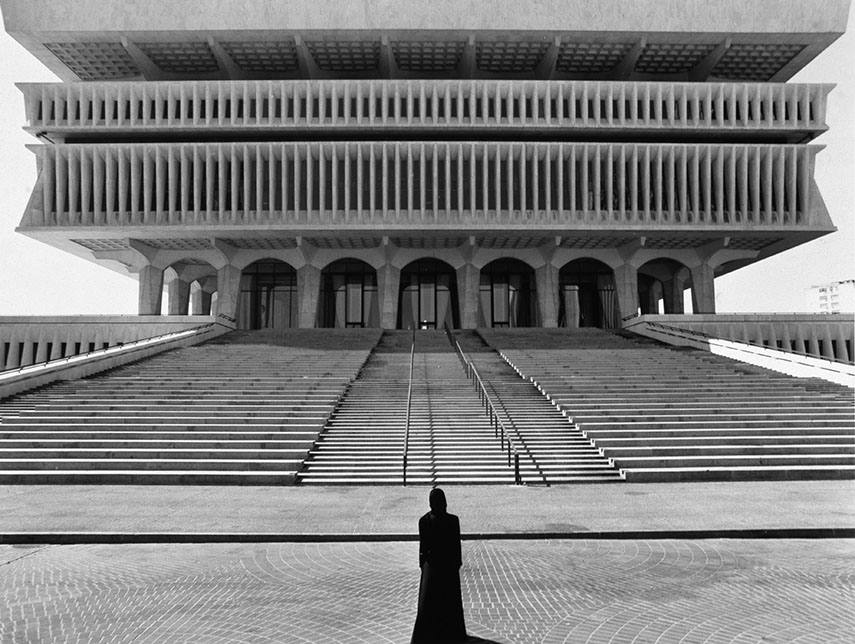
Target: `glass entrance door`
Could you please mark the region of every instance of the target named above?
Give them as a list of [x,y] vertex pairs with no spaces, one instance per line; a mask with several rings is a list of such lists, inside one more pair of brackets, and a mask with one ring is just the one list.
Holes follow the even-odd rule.
[[377,282],[375,270],[368,264],[359,260],[346,259],[334,262],[323,271],[322,284],[322,310],[321,315],[322,325],[327,328],[358,328],[379,326],[379,314],[377,296]]
[[443,328],[446,322],[454,328],[457,324],[458,315],[456,304],[456,277],[452,267],[444,262],[432,259],[424,259],[411,263],[402,270],[399,299],[399,328],[413,328],[426,329]]
[[290,265],[276,260],[263,260],[250,265],[242,272],[238,305],[238,329],[281,329],[297,327],[297,300],[296,273]]

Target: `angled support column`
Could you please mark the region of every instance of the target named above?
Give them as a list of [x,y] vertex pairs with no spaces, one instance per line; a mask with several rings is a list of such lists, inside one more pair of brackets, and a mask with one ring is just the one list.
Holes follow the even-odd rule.
[[540,325],[545,328],[554,328],[558,326],[558,310],[559,306],[558,297],[558,289],[559,273],[558,268],[549,263],[535,269],[536,285],[539,309]]
[[395,329],[397,325],[398,307],[398,300],[400,280],[400,269],[388,262],[377,271],[379,299],[380,326],[384,329]]
[[170,281],[168,285],[168,311],[169,315],[188,315],[189,310],[190,290],[190,282],[177,278]]
[[163,278],[163,270],[149,264],[142,267],[139,273],[139,292],[138,307],[139,315],[160,315],[162,302]]
[[241,270],[229,263],[217,270],[217,291],[218,295],[215,314],[222,314],[232,319],[237,319],[237,308],[240,286]]
[[478,309],[479,303],[479,290],[480,270],[469,261],[456,270],[456,276],[458,288],[458,309],[460,313],[460,328],[465,329],[474,329],[478,327],[479,321]]
[[614,269],[615,282],[619,313],[621,319],[636,314],[639,308],[637,267],[629,263],[625,263]]
[[298,328],[315,328],[318,314],[320,291],[321,269],[311,265],[307,264],[297,270],[297,284],[299,307]]
[[711,314],[715,312],[714,270],[707,261],[690,268],[692,280],[692,293],[693,313],[698,314]]

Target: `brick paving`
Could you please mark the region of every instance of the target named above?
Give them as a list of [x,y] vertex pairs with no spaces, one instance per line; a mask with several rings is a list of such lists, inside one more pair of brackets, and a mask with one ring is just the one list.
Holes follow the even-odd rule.
[[[415,615],[418,576],[416,542],[343,543],[0,546],[0,642],[297,642],[363,643],[407,642]],[[584,540],[464,541],[463,597],[469,633],[494,642],[557,644],[583,642],[599,643],[850,642],[855,623],[855,540]]]

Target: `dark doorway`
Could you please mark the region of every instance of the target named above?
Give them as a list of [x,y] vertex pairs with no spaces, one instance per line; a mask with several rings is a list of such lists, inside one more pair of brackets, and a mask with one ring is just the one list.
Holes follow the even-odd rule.
[[242,272],[238,304],[238,329],[278,329],[297,327],[297,296],[296,271],[288,264],[278,260],[269,259],[258,261],[246,267]]
[[398,314],[398,328],[416,328],[425,329],[442,328],[446,322],[455,329],[458,325],[456,273],[450,265],[440,260],[429,258],[425,258],[410,263],[401,271]]

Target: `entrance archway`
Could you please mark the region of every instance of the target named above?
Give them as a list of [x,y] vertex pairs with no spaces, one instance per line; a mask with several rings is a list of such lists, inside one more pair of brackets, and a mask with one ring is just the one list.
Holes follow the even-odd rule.
[[503,258],[489,263],[481,270],[479,294],[483,327],[527,327],[536,326],[537,316],[536,284],[534,270],[527,264],[517,259]]
[[[582,258],[566,263],[559,272],[559,327],[593,327],[609,329],[619,326],[614,277],[613,271],[606,263],[590,258]],[[573,314],[577,315],[577,320],[569,319]]]
[[203,260],[188,257],[172,263],[164,270],[163,279],[166,296],[163,301],[162,310],[169,315],[211,315],[211,294],[217,290],[217,271],[212,265]]
[[442,328],[446,322],[455,329],[459,325],[459,316],[457,304],[457,293],[456,274],[452,266],[443,261],[432,258],[423,258],[410,263],[402,269],[400,278],[398,328]]
[[691,274],[688,268],[679,261],[668,258],[660,258],[644,263],[638,270],[638,292],[639,306],[642,314],[679,314],[691,312],[691,299],[689,303],[687,312],[685,302],[685,290],[691,287]]
[[365,262],[357,259],[343,259],[331,263],[322,271],[321,296],[321,310],[320,314],[321,326],[327,328],[358,328],[379,326],[379,316],[377,278],[375,269]]
[[281,329],[297,327],[298,307],[296,271],[288,264],[282,261],[273,259],[263,259],[255,262],[246,267],[242,272],[237,310],[237,325],[239,329]]

